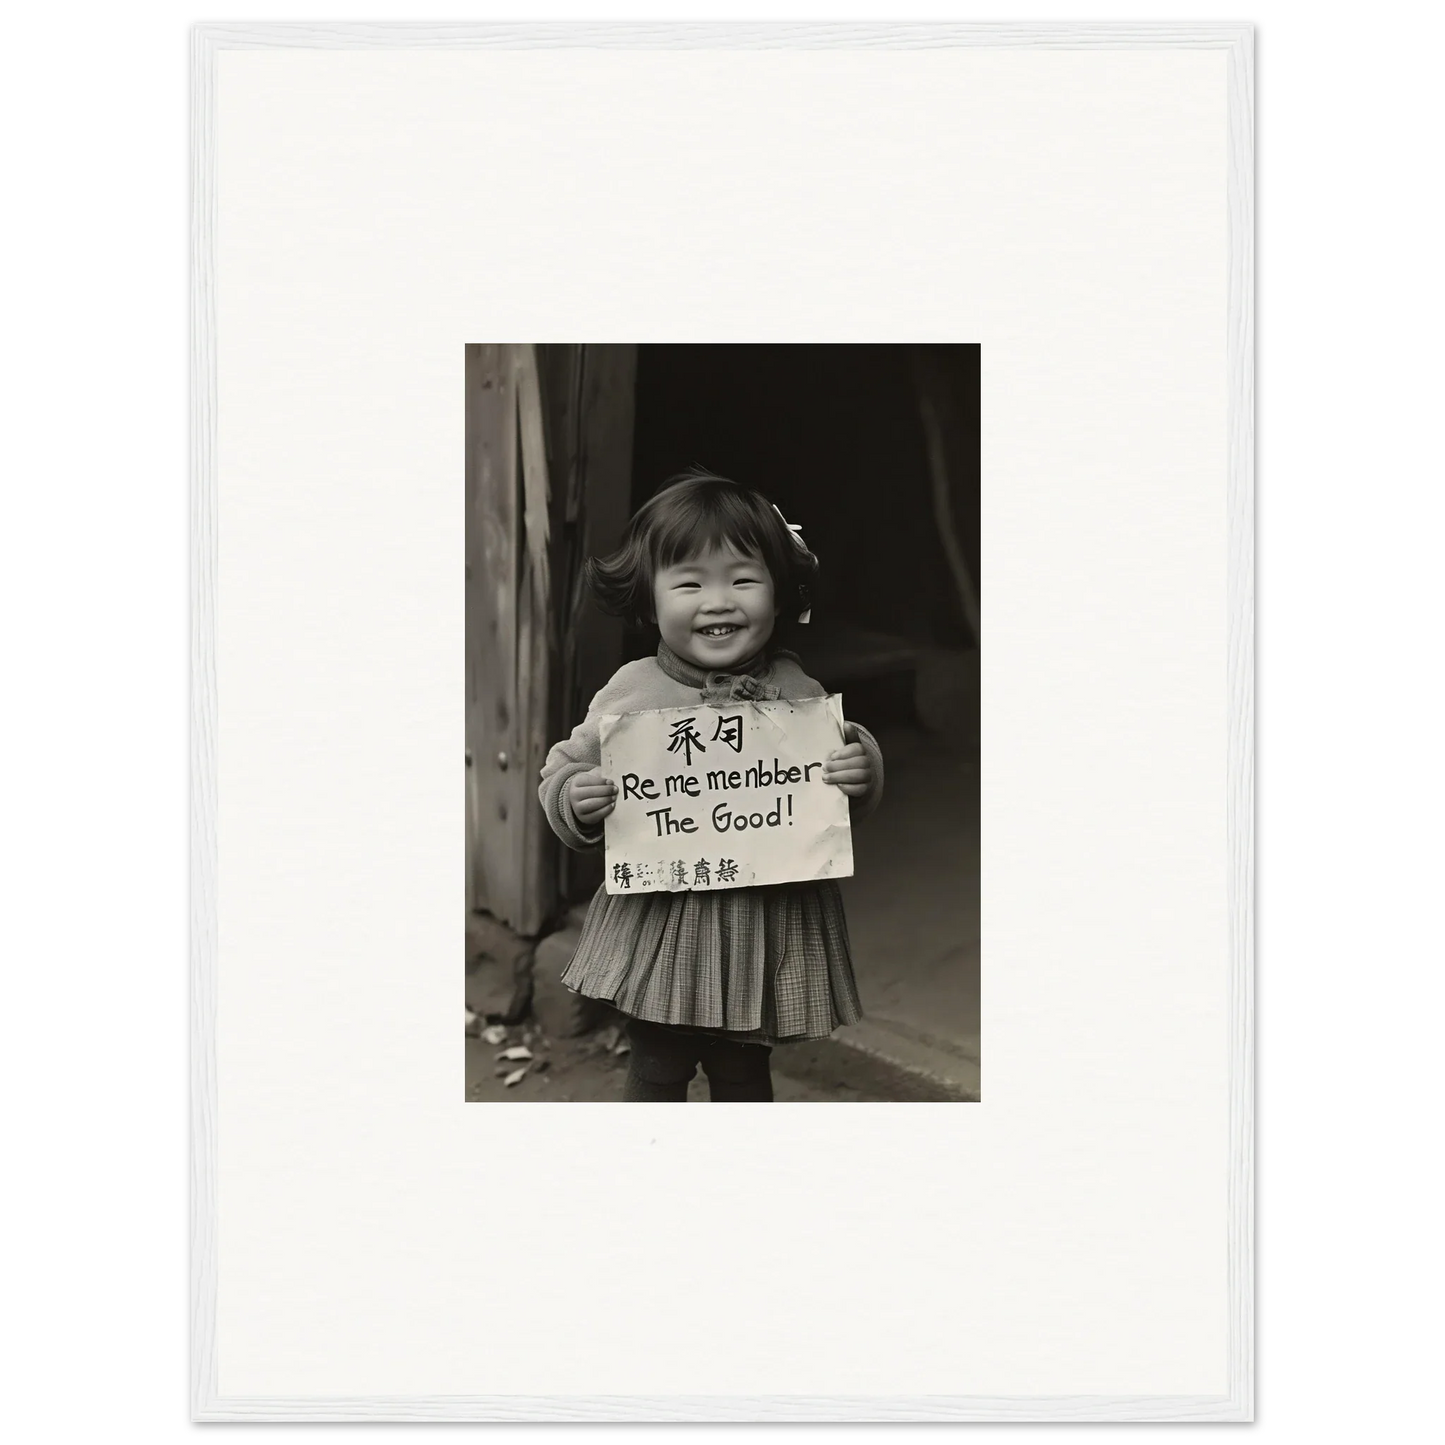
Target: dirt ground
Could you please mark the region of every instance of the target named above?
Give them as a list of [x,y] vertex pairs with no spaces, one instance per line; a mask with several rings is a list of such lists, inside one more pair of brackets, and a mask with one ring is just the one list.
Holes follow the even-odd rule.
[[[577,1039],[550,1039],[535,1024],[508,1028],[505,1040],[493,1045],[478,1037],[466,1041],[467,1102],[620,1102],[628,1065],[625,1039],[619,1039],[615,1028]],[[826,1101],[828,1096],[804,1084],[789,1087],[793,1082],[775,1075],[775,1094],[779,1100]],[[503,1080],[527,1061],[509,1062],[498,1057],[508,1046],[528,1046],[535,1056],[521,1081],[508,1087]],[[699,1075],[690,1086],[689,1101],[707,1102],[707,1081]]]
[[[620,1102],[628,1065],[626,1038],[614,1024],[580,1038],[551,1038],[534,1022],[507,1027],[493,1024],[485,1037],[480,1033],[466,1037],[466,1100],[470,1102]],[[781,1046],[773,1051],[774,1092],[776,1102],[890,1102],[944,1100],[952,1096],[937,1092],[929,1083],[831,1041]],[[707,1082],[700,1072],[689,1088],[688,1102],[708,1102]],[[527,1049],[531,1059],[503,1059],[501,1054],[515,1048]],[[521,1070],[523,1075],[509,1086],[504,1080]]]
[[[568,1104],[616,1104],[623,1096],[623,1082],[627,1075],[626,1044],[612,1028],[583,1039],[550,1039],[535,1025],[512,1026],[497,1044],[479,1037],[467,1039],[467,1103]],[[828,1104],[862,1096],[852,1091],[828,1090],[774,1071],[772,1090],[778,1104]],[[688,1092],[688,1104],[708,1104],[708,1084],[700,1069]],[[533,1053],[531,1061],[499,1059],[500,1052],[521,1046]],[[526,1073],[516,1084],[507,1085],[504,1080],[525,1065]]]

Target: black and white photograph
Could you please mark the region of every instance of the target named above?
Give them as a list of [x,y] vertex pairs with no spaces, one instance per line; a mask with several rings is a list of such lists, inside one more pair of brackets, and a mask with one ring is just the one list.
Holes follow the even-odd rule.
[[979,810],[980,547],[979,543],[979,345],[639,344],[474,344],[466,346],[466,1098],[473,1102],[968,1102],[980,1099]]

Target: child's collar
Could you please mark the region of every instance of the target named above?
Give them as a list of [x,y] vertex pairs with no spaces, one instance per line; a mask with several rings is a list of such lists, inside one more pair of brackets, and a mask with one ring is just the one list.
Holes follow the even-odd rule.
[[699,667],[678,655],[663,642],[659,641],[657,660],[660,668],[668,677],[686,686],[704,690],[718,688],[720,680],[743,676],[762,680],[770,673],[775,659],[781,657],[794,658],[795,655],[783,649],[765,647],[751,659],[741,665],[725,671],[709,671]]

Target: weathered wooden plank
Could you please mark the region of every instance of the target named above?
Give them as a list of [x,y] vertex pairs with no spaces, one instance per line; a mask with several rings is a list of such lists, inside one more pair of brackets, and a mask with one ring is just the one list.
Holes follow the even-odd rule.
[[480,470],[476,456],[477,405],[485,364],[484,349],[474,344],[464,347],[464,487],[465,625],[464,629],[466,786],[465,837],[466,912],[469,918],[475,909],[485,906],[485,897],[479,889],[480,857],[480,813],[477,784],[479,751],[481,744],[479,711],[479,679],[480,629],[486,624],[478,596],[481,564],[479,530],[475,524]]
[[578,603],[583,560],[582,509],[583,480],[581,395],[584,346],[567,343],[536,346],[552,503],[552,606],[559,648],[560,676],[551,701],[553,735],[568,732],[577,719],[574,679],[575,643],[573,620]]
[[477,470],[473,463],[471,443],[471,395],[475,348],[467,347],[465,351],[464,392],[466,439],[464,446],[464,493],[463,502],[465,579],[464,658],[465,833],[464,842],[465,906],[469,920],[478,905],[476,882],[477,799],[476,794],[476,772],[473,765],[473,748],[476,738],[477,667],[474,629],[477,621],[473,587],[474,561],[471,518],[475,505]]
[[546,597],[550,594],[548,548],[550,539],[549,482],[539,381],[535,348],[529,344],[513,348],[519,427],[525,552],[539,596]]
[[510,922],[517,909],[519,871],[514,836],[514,808],[507,773],[516,750],[513,735],[517,714],[515,662],[518,515],[515,398],[512,357],[506,346],[480,345],[466,348],[468,617],[467,642],[472,662],[469,741],[472,763],[474,805],[472,847],[474,905]]
[[[578,719],[575,679],[576,640],[571,623],[581,583],[580,571],[584,557],[581,529],[583,471],[580,452],[583,355],[587,348],[577,344],[543,344],[534,348],[537,361],[551,498],[551,621],[553,629],[553,673],[548,705],[550,741],[567,735]],[[551,856],[558,901],[576,897],[579,856],[552,839]]]
[[539,933],[556,906],[557,849],[538,802],[535,783],[550,744],[552,718],[551,695],[557,680],[558,634],[552,602],[550,554],[550,492],[541,399],[535,351],[529,344],[512,349],[517,407],[522,512],[517,603],[517,642],[516,663],[518,716],[515,734],[517,761],[512,773],[519,893],[513,911],[514,928],[527,935]]

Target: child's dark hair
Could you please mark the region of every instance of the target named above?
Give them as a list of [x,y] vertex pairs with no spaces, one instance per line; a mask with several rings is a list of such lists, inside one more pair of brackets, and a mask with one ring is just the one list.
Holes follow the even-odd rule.
[[811,587],[818,569],[817,558],[792,533],[775,507],[761,493],[697,467],[669,479],[632,517],[617,551],[606,557],[588,559],[583,576],[603,609],[639,626],[653,621],[653,582],[657,571],[719,546],[758,557],[771,577],[781,625],[791,621],[810,606]]

